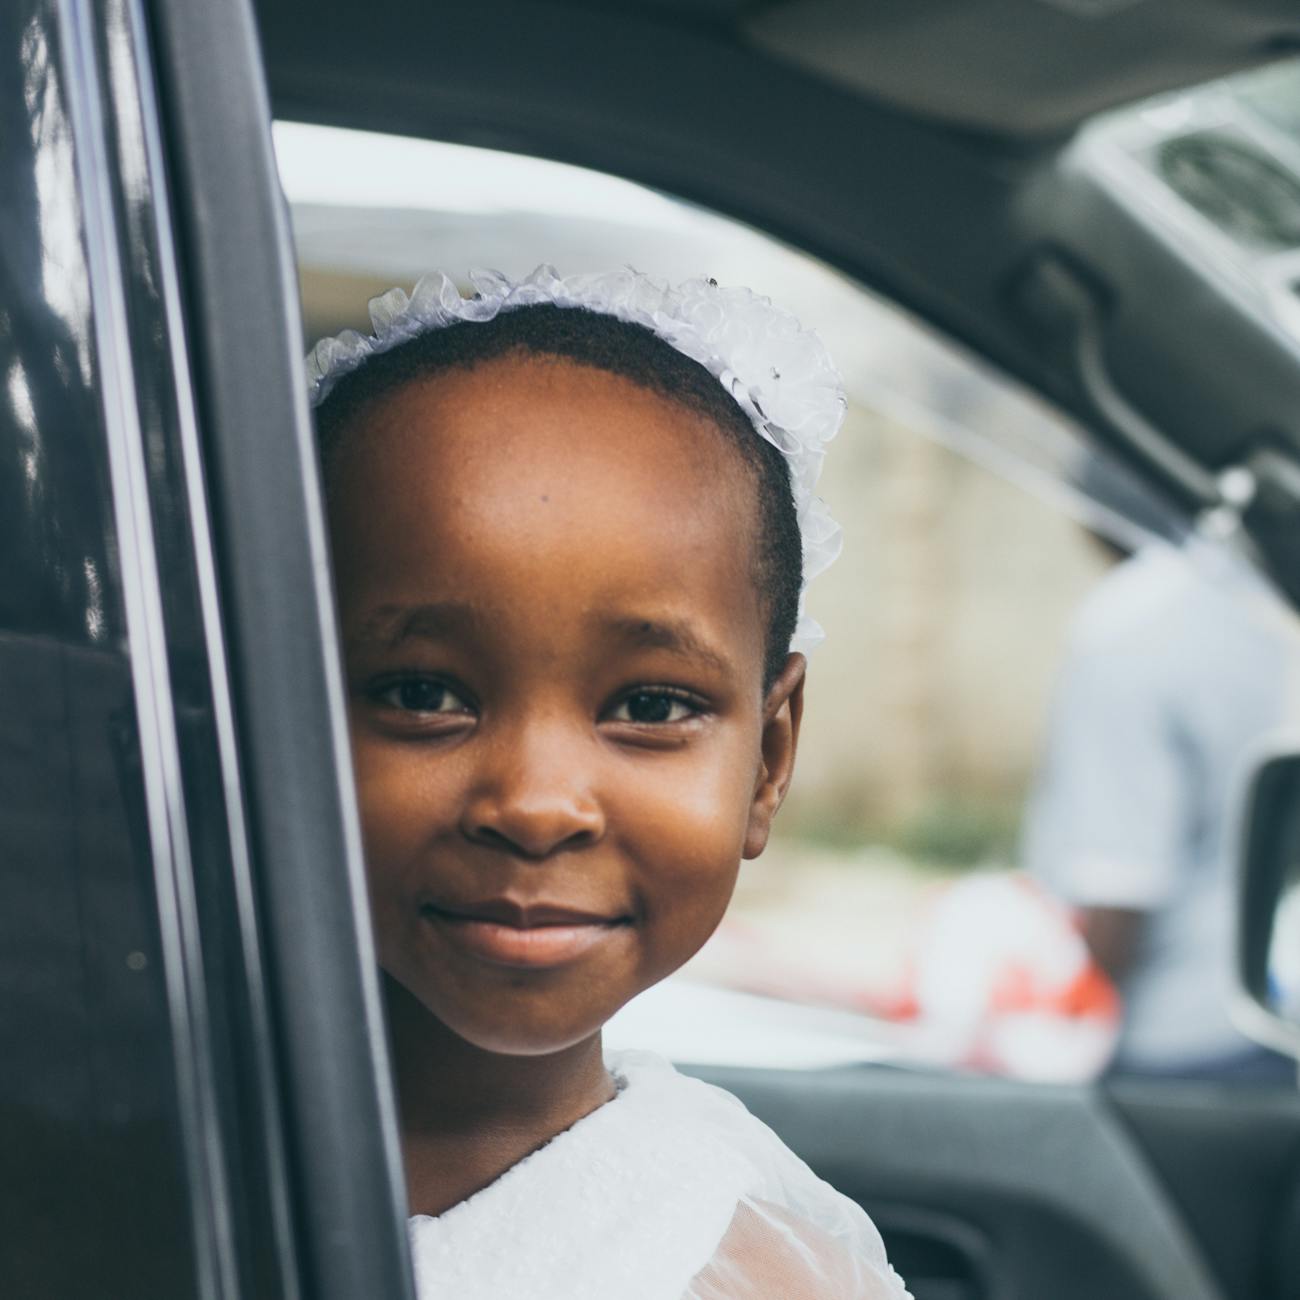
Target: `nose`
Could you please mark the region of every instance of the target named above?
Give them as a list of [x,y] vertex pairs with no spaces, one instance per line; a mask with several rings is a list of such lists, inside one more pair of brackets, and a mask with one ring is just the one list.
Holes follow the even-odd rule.
[[461,830],[472,842],[509,851],[530,859],[543,859],[558,851],[583,847],[599,842],[605,832],[605,817],[577,745],[569,742],[553,728],[533,728],[528,735],[499,738],[462,813]]

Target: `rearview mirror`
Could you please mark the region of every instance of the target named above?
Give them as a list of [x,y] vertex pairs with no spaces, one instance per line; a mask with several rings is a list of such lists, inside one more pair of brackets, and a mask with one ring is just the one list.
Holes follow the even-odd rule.
[[1238,1018],[1243,1030],[1266,1045],[1300,1059],[1300,745],[1267,753],[1259,760],[1246,786],[1238,908]]

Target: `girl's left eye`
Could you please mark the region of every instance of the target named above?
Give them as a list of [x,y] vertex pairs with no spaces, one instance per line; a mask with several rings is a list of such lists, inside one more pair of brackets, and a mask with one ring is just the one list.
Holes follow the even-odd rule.
[[676,693],[660,690],[645,689],[632,692],[623,698],[611,714],[612,720],[645,725],[667,724],[686,720],[698,714],[701,710],[690,699]]

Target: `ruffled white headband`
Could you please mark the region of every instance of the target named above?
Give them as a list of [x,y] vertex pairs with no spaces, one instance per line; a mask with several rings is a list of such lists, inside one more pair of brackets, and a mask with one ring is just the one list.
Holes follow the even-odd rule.
[[[560,278],[550,266],[543,266],[516,284],[495,271],[474,271],[468,276],[476,296],[464,298],[453,280],[439,271],[422,277],[410,295],[397,287],[370,301],[371,337],[350,329],[318,342],[306,359],[311,405],[319,405],[341,377],[359,368],[369,357],[392,349],[417,336],[459,321],[487,322],[503,311],[536,303],[582,308],[643,326],[710,371],[749,416],[757,432],[786,456],[802,542],[804,587],[833,562],[841,549],[841,530],[815,491],[827,444],[842,424],[846,402],[841,378],[819,338],[771,301],[743,288],[722,288],[710,279],[693,279],[674,289],[630,269]],[[821,627],[806,614],[801,592],[799,619],[790,649],[806,652],[825,637]]]

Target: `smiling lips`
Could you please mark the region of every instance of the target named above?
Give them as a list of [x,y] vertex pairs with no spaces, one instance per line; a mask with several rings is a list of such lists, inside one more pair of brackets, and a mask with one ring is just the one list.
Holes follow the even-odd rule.
[[551,905],[520,905],[508,900],[491,900],[467,905],[425,904],[420,913],[442,936],[472,955],[490,963],[509,967],[541,969],[563,965],[579,958],[626,925],[627,917],[602,915]]

